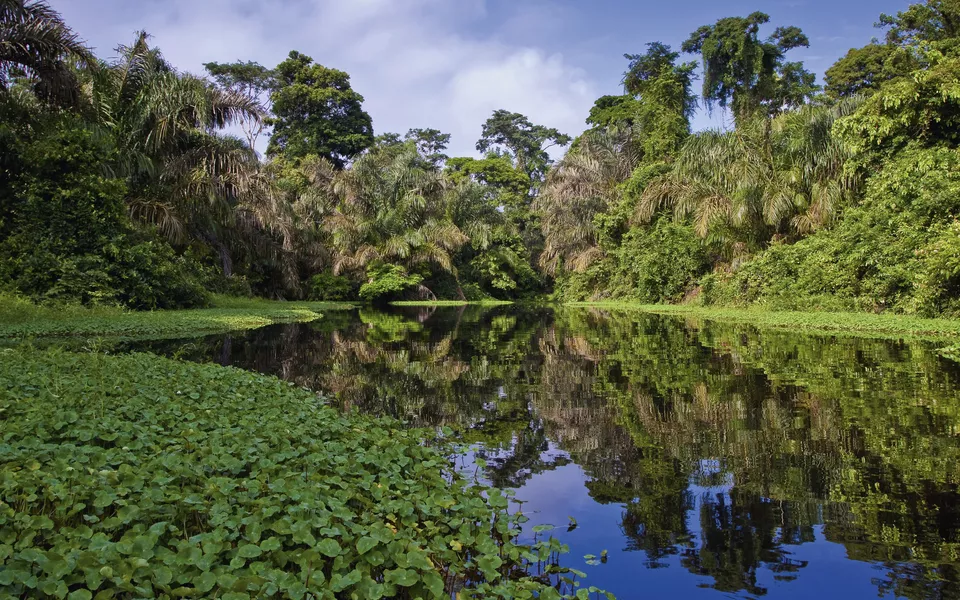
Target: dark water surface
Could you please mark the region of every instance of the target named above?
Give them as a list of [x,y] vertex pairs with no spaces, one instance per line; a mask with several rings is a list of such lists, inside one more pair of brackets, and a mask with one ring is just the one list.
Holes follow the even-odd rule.
[[[276,326],[240,335],[136,344],[130,347],[271,373],[310,388],[334,394],[345,410],[398,417],[416,426],[451,426],[460,431],[486,461],[485,476],[498,486],[515,488],[533,522],[559,525],[556,535],[572,547],[566,563],[589,573],[587,583],[615,592],[619,598],[960,598],[960,371],[925,344],[756,330],[751,327],[693,323],[671,317],[581,309],[504,308],[333,312],[316,324]],[[582,557],[608,550],[608,562],[592,566]],[[567,532],[570,516],[578,526]]]

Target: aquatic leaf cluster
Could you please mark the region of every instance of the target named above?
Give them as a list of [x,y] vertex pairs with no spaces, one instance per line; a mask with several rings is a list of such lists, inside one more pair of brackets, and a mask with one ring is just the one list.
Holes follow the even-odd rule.
[[326,405],[321,397],[275,378],[212,365],[192,365],[145,354],[116,356],[22,349],[0,351],[0,598],[51,597],[72,599],[217,597],[226,600],[253,598],[439,598],[443,597],[526,598],[596,597],[596,589],[576,589],[579,573],[558,567],[557,556],[566,549],[554,538],[523,546],[517,542],[524,516],[511,510],[510,495],[466,481],[451,465],[444,442],[422,430],[405,430],[393,421],[344,414]]

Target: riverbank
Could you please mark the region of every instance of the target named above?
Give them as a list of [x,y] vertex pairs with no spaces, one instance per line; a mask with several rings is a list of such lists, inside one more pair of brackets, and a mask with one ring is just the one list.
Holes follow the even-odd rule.
[[[560,597],[550,585],[527,573],[540,573],[561,545],[553,538],[531,547],[516,543],[522,518],[502,492],[477,485],[460,475],[447,456],[455,450],[431,431],[404,429],[400,422],[340,412],[326,405],[321,396],[276,378],[226,367],[188,363],[147,354],[113,355],[21,348],[0,350],[0,412],[3,416],[5,452],[0,460],[0,530],[10,534],[0,582],[11,596],[108,597],[148,589],[149,595],[238,598],[284,596],[403,597],[443,598],[464,587],[481,598]],[[570,572],[554,566],[555,577]]]
[[286,302],[216,296],[211,308],[201,309],[138,312],[109,307],[86,307],[69,305],[61,307],[38,306],[28,301],[9,296],[0,296],[0,338],[68,337],[83,336],[110,337],[169,337],[216,333],[254,329],[277,323],[308,322],[321,318],[324,311],[347,310],[353,308],[352,304],[325,302]]
[[450,307],[473,306],[489,307],[511,305],[514,303],[510,301],[499,301],[495,300],[475,301],[439,300],[435,301],[399,301],[390,303],[391,306],[402,307]]
[[960,340],[960,319],[934,319],[903,315],[842,312],[819,312],[775,311],[752,308],[705,307],[681,305],[648,305],[625,302],[578,302],[565,304],[564,306],[624,311],[637,311],[655,314],[691,317],[711,321],[748,324],[764,328],[775,328],[828,333],[843,333],[887,337],[902,337],[950,340]]

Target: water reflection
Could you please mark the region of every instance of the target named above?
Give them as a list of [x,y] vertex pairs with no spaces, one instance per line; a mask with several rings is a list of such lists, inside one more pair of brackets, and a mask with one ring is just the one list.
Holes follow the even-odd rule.
[[954,365],[938,357],[926,344],[757,331],[749,327],[709,325],[637,313],[509,308],[338,312],[315,324],[272,327],[242,335],[190,341],[137,344],[137,348],[276,374],[305,387],[334,393],[344,409],[394,416],[417,426],[454,426],[486,461],[485,476],[499,486],[518,488],[535,520],[564,524],[574,515],[581,526],[563,536],[574,556],[610,550],[609,562],[587,569],[590,584],[608,588],[622,598],[727,594],[744,597],[861,597],[960,598],[958,565],[960,510],[960,377]]

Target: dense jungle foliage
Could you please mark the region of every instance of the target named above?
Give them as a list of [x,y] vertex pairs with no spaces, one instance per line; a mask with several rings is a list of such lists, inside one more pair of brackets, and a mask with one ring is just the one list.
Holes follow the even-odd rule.
[[[726,18],[699,28],[676,50],[653,40],[642,54],[627,54],[622,95],[600,97],[586,119],[590,128],[577,138],[508,110],[496,110],[483,125],[475,157],[448,157],[449,133],[417,127],[404,134],[378,133],[347,73],[322,65],[297,50],[273,69],[254,62],[207,63],[205,76],[177,71],[141,31],[108,62],[96,57],[52,9],[36,0],[4,0],[0,6],[0,289],[42,302],[119,305],[139,309],[203,306],[210,292],[310,300],[521,299],[550,295],[559,300],[620,299],[653,302],[757,303],[779,308],[884,310],[933,316],[960,312],[960,227],[957,223],[960,99],[960,10],[951,0],[928,0],[878,20],[885,37],[845,55],[824,74],[825,86],[789,54],[810,42],[797,26],[774,27],[765,13]],[[727,109],[732,127],[692,133],[689,120],[699,107]],[[263,157],[256,150],[261,136],[270,136]]]

